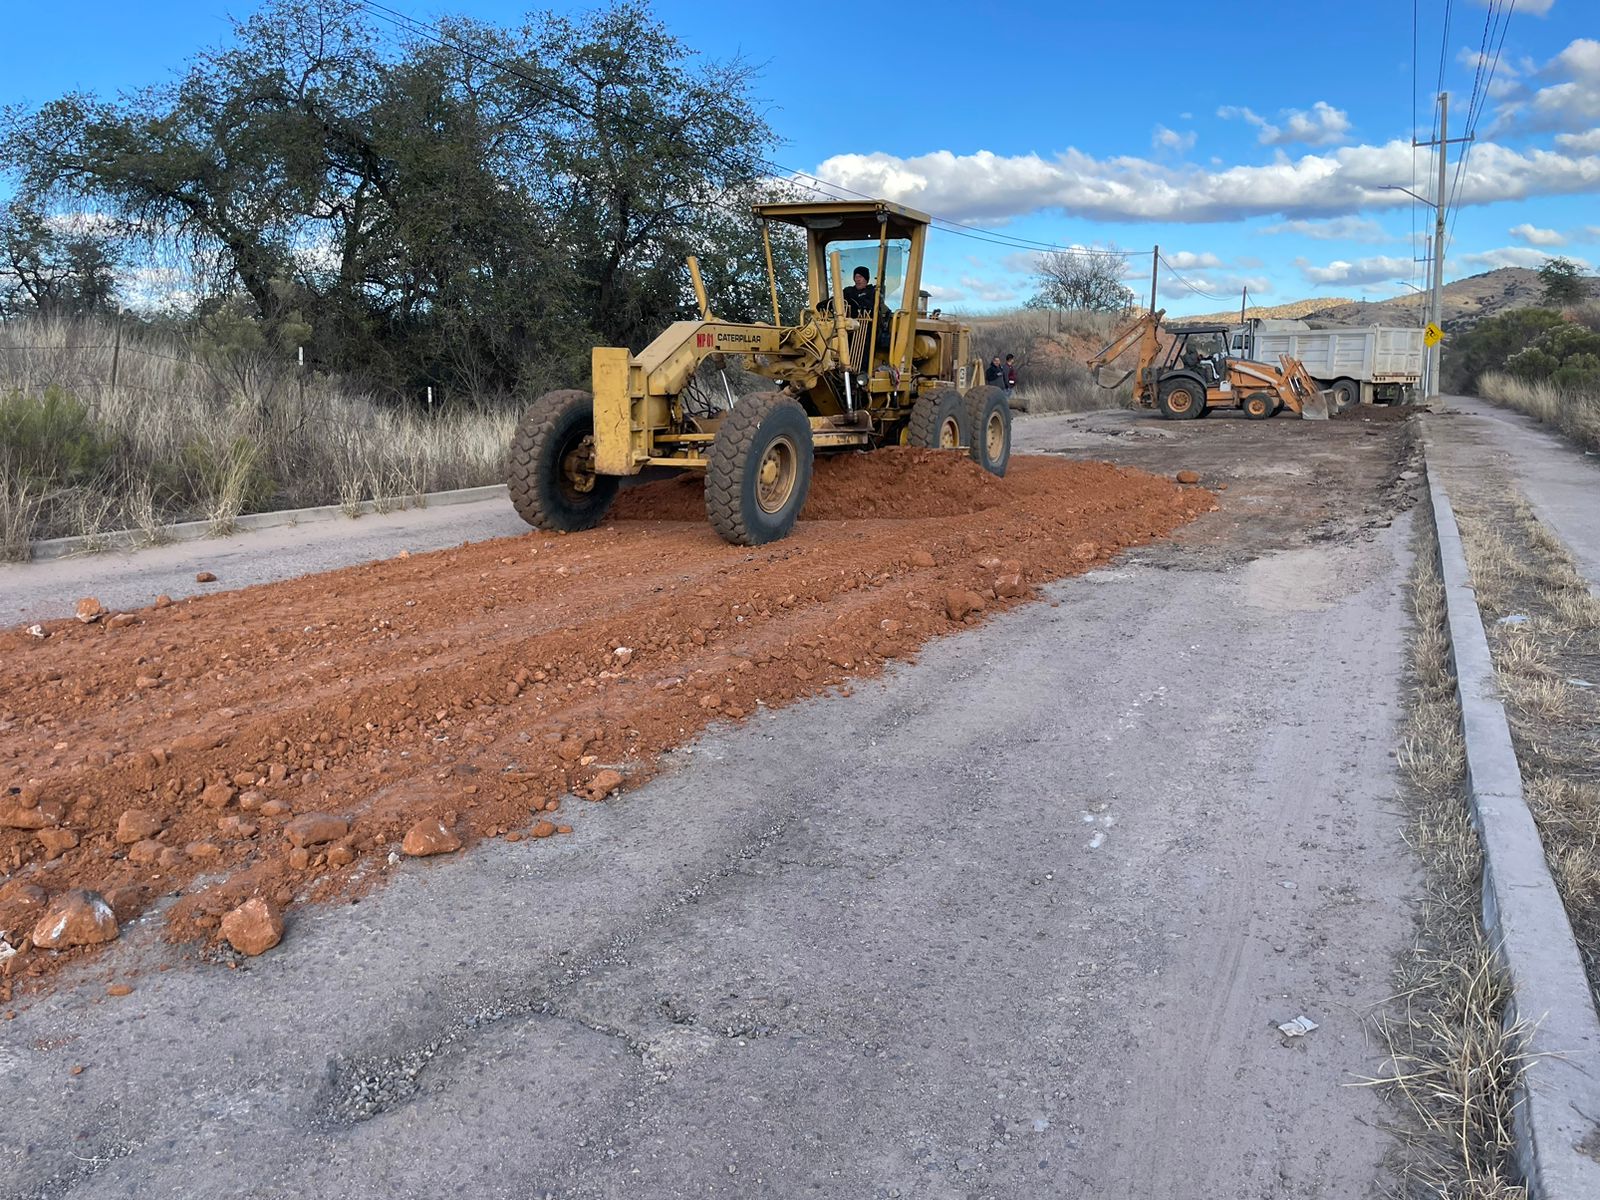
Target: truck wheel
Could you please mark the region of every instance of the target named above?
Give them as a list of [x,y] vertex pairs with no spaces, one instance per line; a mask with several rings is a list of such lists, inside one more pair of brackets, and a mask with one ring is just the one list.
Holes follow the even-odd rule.
[[711,448],[705,483],[706,512],[711,525],[724,540],[735,545],[758,545],[781,539],[790,532],[806,500],[812,476],[814,452],[811,425],[799,402],[777,391],[744,396],[721,422]]
[[1341,411],[1361,402],[1361,390],[1359,382],[1346,378],[1342,378],[1334,381],[1329,387],[1330,408],[1334,411]]
[[1258,391],[1245,397],[1241,406],[1246,417],[1252,420],[1270,419],[1277,411],[1278,402],[1276,396],[1264,391]]
[[1161,384],[1158,396],[1158,408],[1164,418],[1177,420],[1196,419],[1206,406],[1203,387],[1195,380],[1187,378],[1168,379]]
[[528,524],[541,529],[571,532],[590,528],[602,521],[618,490],[618,477],[598,475],[594,470],[593,403],[590,393],[579,390],[557,390],[543,396],[527,409],[514,432],[509,455],[508,490],[516,511]]
[[1006,475],[1011,445],[1011,415],[1009,403],[1003,391],[990,385],[984,385],[969,392],[965,399],[967,427],[970,432],[970,455],[983,469],[996,476]]
[[[922,395],[914,404],[907,431],[907,445],[915,447],[942,449],[956,449],[969,445],[969,423],[962,397],[952,388],[941,387]],[[974,392],[984,390],[989,385],[980,385]]]

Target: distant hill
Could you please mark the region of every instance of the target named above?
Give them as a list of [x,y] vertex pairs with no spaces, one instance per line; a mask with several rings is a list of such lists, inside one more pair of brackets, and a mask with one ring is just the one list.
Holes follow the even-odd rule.
[[[1443,326],[1448,332],[1472,327],[1478,320],[1504,311],[1537,305],[1543,292],[1535,269],[1506,267],[1453,281],[1443,287]],[[1252,317],[1307,320],[1313,327],[1384,325],[1416,327],[1423,322],[1425,300],[1414,292],[1380,301],[1355,301],[1345,298],[1307,299],[1278,305],[1247,308],[1246,315]],[[1238,309],[1184,319],[1184,323],[1237,321]]]

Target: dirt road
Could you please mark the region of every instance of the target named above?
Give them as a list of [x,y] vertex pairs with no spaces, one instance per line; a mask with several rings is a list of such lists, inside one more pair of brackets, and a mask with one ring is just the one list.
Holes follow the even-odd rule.
[[[563,805],[576,835],[520,844],[488,839],[465,857],[390,865],[373,845],[354,866],[394,877],[351,904],[295,909],[285,946],[228,973],[158,939],[164,917],[205,930],[203,892],[148,903],[151,914],[0,1027],[0,1074],[11,1096],[0,1152],[14,1194],[427,1195],[465,1185],[484,1195],[1363,1196],[1379,1176],[1382,1109],[1347,1076],[1373,1066],[1356,1014],[1386,992],[1390,954],[1406,943],[1409,870],[1389,796],[1403,619],[1404,528],[1390,528],[1405,442],[1396,425],[1207,422],[1166,428],[1118,414],[1090,421],[1027,421],[1021,439],[1226,483],[1220,510],[1150,547],[1152,504],[1173,523],[1201,493],[1153,481],[1129,517],[1043,490],[1008,516],[983,506],[953,520],[854,521],[759,552],[652,553],[652,529],[623,525],[546,547],[540,537],[360,569],[336,603],[311,580],[206,600],[197,617],[45,639],[28,697],[58,696],[50,725],[12,725],[13,763],[75,780],[45,787],[41,803],[127,778],[181,810],[236,749],[286,796],[365,796],[355,829],[390,840],[419,806],[442,806],[483,834],[550,781],[523,778],[538,746],[579,751],[571,780],[682,738],[728,707],[751,715],[667,756],[655,779],[602,805]],[[1080,544],[1051,531],[1065,509],[1106,526],[1095,545],[1133,544],[1114,567],[1047,588],[1056,607],[1030,604],[939,642],[872,682],[772,712],[754,702],[877,670],[894,646],[831,663],[829,647],[902,634],[906,648],[942,621],[944,593],[1010,573],[987,562],[997,535],[1028,572],[1072,570]],[[543,651],[575,624],[636,651],[639,685],[603,680],[601,663]],[[86,746],[122,740],[121,763],[184,728],[224,736],[128,774],[74,761]],[[603,567],[675,614],[640,638],[638,612],[595,602],[584,572]],[[512,709],[549,704],[564,739],[519,743]],[[530,671],[516,699],[487,690],[509,658]],[[1271,1027],[1303,1011],[1323,1028],[1291,1043]],[[530,627],[524,584],[536,572],[551,610]],[[696,688],[676,662],[704,665],[696,618],[717,662]],[[150,690],[116,673],[138,665],[170,674]],[[94,688],[66,668],[93,646]],[[886,598],[907,613],[900,629],[883,628]]]

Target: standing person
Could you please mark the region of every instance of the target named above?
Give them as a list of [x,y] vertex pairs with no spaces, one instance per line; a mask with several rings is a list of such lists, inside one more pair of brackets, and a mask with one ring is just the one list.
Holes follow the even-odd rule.
[[1004,387],[1005,369],[1002,364],[1000,355],[995,354],[985,370],[985,384],[993,386]]
[[1008,401],[1017,384],[1017,379],[1014,355],[1008,353],[1005,357],[1004,378],[1004,387]]

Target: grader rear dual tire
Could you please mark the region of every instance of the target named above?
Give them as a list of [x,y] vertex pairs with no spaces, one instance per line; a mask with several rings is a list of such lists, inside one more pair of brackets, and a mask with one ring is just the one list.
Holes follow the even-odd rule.
[[711,447],[705,482],[705,500],[708,519],[720,537],[731,544],[750,546],[763,544],[787,537],[804,505],[813,474],[814,450],[810,422],[801,404],[778,391],[743,396],[721,423]]
[[1011,444],[1012,417],[1008,400],[1003,390],[991,385],[981,385],[968,392],[965,400],[970,456],[980,466],[993,475],[1003,477],[1008,467]]
[[914,404],[907,430],[907,444],[914,447],[937,449],[956,449],[969,444],[969,422],[968,411],[962,397],[953,388],[941,387],[923,394]]
[[532,527],[569,533],[594,527],[603,519],[617,493],[619,481],[615,476],[596,475],[593,470],[593,402],[590,393],[579,390],[557,390],[540,397],[523,415],[513,437],[509,454],[508,491],[516,511]]

